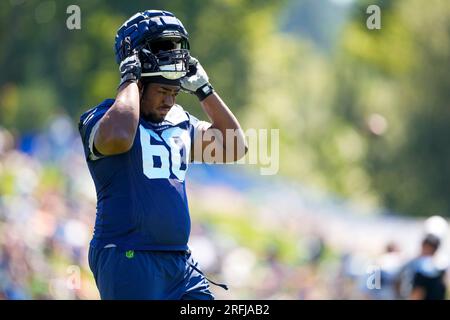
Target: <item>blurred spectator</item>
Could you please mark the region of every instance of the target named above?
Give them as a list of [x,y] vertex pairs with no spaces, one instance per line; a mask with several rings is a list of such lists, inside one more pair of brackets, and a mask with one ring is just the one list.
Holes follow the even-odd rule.
[[375,265],[378,269],[379,275],[379,288],[368,288],[367,292],[367,296],[369,299],[384,300],[391,300],[396,299],[397,295],[397,278],[403,263],[403,260],[398,247],[394,242],[386,244],[385,252],[375,261]]
[[322,258],[325,251],[325,243],[323,237],[318,235],[312,235],[308,240],[308,260],[311,264],[315,265],[319,263]]
[[[368,231],[375,230],[376,225],[368,220],[354,220],[349,214],[344,217],[333,205],[324,216],[324,205],[302,209],[300,219],[297,202],[294,194],[285,199],[284,215],[274,215],[279,203],[267,197],[255,204],[251,199],[256,192],[237,189],[231,192],[233,202],[229,201],[220,185],[211,185],[191,179],[190,183],[194,186],[190,192],[193,199],[201,199],[202,209],[214,216],[218,201],[226,202],[226,217],[244,207],[249,213],[250,226],[227,225],[230,229],[209,231],[216,227],[214,219],[202,218],[194,225],[190,244],[198,254],[200,262],[206,272],[230,285],[230,291],[220,290],[214,293],[220,299],[390,299],[394,297],[392,290],[392,278],[404,262],[396,245],[390,244],[374,264],[381,268],[381,289],[367,292],[366,283],[367,256],[373,243],[379,245],[382,240],[368,241],[376,237],[367,237]],[[59,114],[44,132],[34,134],[24,139],[0,128],[0,299],[98,299],[98,293],[87,265],[87,248],[95,213],[95,191],[80,151],[81,143],[65,114]],[[443,269],[436,254],[432,254],[433,242],[428,239],[420,256],[403,269],[418,271],[409,275],[409,290],[404,297],[441,297],[445,287]],[[278,233],[294,234],[299,240],[299,249],[282,247],[278,244],[264,247],[252,240],[254,246],[240,246],[228,230],[239,229],[242,237],[249,237],[255,221]],[[441,244],[448,228],[445,219],[433,216],[425,224],[426,231],[441,236]],[[385,221],[380,217],[376,222],[383,227],[376,230],[389,230],[384,226],[392,226],[397,235],[404,219],[393,225],[391,220]],[[315,220],[328,222],[320,232],[310,232]],[[265,239],[266,233],[257,231],[255,239]],[[280,255],[290,251],[292,255],[290,262]],[[398,239],[404,239],[412,232],[409,228]],[[401,243],[404,252],[409,241]],[[379,237],[384,241],[386,233]],[[260,218],[264,214],[269,220]],[[56,137],[61,130],[65,133]],[[288,215],[291,207],[293,215]]]
[[422,241],[421,251],[418,257],[415,258],[406,264],[401,271],[400,276],[400,293],[402,298],[417,300],[442,300],[446,298],[446,289],[445,276],[447,267],[446,263],[442,263],[436,256],[436,253],[440,245],[441,240],[435,234],[427,234]]

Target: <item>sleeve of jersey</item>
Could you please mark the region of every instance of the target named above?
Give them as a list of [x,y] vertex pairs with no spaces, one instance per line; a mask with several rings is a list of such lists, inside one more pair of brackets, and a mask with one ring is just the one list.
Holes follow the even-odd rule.
[[202,146],[203,144],[203,134],[212,124],[206,121],[202,121],[191,115],[189,115],[190,127],[190,133],[191,141],[193,144],[193,151],[194,149],[193,158],[194,162],[202,162],[203,158],[201,153],[197,152],[194,151],[196,150],[203,150],[199,147],[195,147],[198,146]]
[[88,111],[81,116],[79,124],[79,130],[81,137],[83,145],[86,158],[88,160],[94,161],[104,157],[95,149],[94,144],[94,139],[95,133],[98,128],[99,124],[99,120],[101,119],[108,109],[108,107],[103,104]]

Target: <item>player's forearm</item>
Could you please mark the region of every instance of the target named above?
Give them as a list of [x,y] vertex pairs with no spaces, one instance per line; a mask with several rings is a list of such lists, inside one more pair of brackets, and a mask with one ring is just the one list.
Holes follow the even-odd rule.
[[[232,161],[237,161],[245,155],[248,149],[244,135],[240,125],[237,119],[232,112],[219,96],[218,94],[214,92],[202,101],[201,104],[203,109],[208,116],[212,124],[211,128],[219,130],[221,134],[224,151],[224,159],[227,154],[233,157],[228,156],[226,159],[232,159]],[[227,139],[231,139],[234,141],[227,141]]]
[[136,132],[139,119],[139,90],[137,84],[132,82],[127,82],[120,88],[114,103],[101,120],[94,140],[95,146],[100,153],[107,155],[122,153],[128,151],[132,146]]

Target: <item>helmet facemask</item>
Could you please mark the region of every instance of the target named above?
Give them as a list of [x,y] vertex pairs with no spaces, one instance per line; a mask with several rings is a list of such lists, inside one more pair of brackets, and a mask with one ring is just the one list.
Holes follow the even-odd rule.
[[146,39],[144,43],[139,50],[139,53],[142,65],[142,77],[159,76],[172,80],[184,77],[188,71],[189,57],[189,43],[187,39],[179,33],[175,31],[176,32],[167,32],[157,38],[151,39]]

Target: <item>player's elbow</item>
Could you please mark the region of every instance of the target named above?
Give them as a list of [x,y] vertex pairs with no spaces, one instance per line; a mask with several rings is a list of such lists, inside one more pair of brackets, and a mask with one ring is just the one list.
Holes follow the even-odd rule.
[[225,157],[224,162],[229,163],[236,162],[243,158],[244,158],[248,151],[248,147],[245,140],[239,140],[237,141],[239,142],[235,143],[234,148],[226,150],[225,151]]
[[126,138],[116,138],[109,143],[109,152],[113,154],[118,154],[127,152],[131,149],[133,142],[133,141]]
[[244,142],[244,150],[242,155],[240,156],[238,160],[242,158],[248,153],[248,149],[249,149],[247,144],[248,143]]
[[235,154],[235,160],[233,161],[237,161],[243,158],[244,158],[247,153],[249,148],[248,147],[247,141],[243,132],[241,131],[243,130],[238,130],[239,134],[237,135],[236,142],[236,146],[234,154]]
[[106,155],[112,155],[124,153],[129,151],[133,145],[134,137],[127,133],[122,132],[116,132],[114,135],[106,136],[99,139],[95,141],[95,147],[101,154]]
[[235,156],[234,161],[237,161],[243,158],[244,158],[248,151],[248,147],[246,143],[244,142],[242,147],[238,149],[235,153]]

